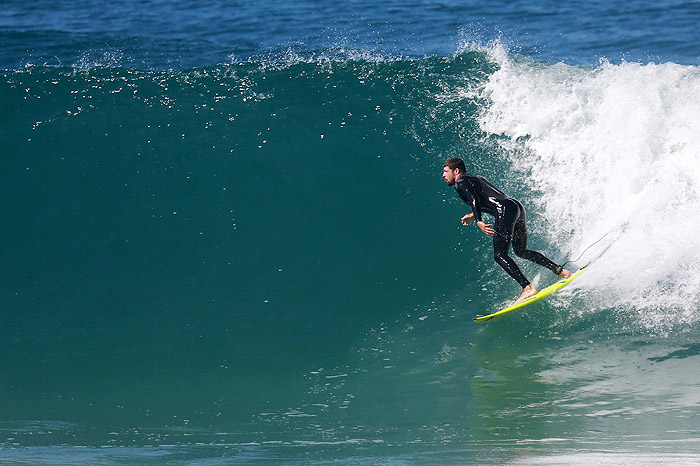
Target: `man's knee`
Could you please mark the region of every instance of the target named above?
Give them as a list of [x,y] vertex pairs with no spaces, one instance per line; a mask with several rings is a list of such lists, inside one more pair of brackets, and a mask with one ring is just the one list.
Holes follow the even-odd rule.
[[513,246],[513,250],[516,255],[517,256],[521,258],[527,259],[529,255],[527,249],[525,248]]
[[500,251],[494,251],[494,261],[503,267],[507,264],[506,254],[504,252]]

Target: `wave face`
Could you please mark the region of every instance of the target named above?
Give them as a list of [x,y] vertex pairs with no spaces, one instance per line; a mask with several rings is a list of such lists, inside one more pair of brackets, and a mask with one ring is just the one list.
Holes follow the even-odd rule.
[[[520,464],[524,453],[535,463],[589,464],[600,460],[656,465],[661,454],[671,464],[685,464],[700,452],[698,377],[698,218],[700,96],[698,67],[629,63],[581,67],[530,60],[493,45],[467,45],[448,58],[395,59],[374,52],[346,51],[299,54],[289,51],[268,58],[186,70],[143,71],[106,64],[71,67],[30,66],[1,74],[0,125],[3,129],[1,261],[6,272],[0,298],[0,396],[3,400],[0,447],[8,460],[50,464],[57,454],[72,464],[125,461],[147,464],[200,461],[320,463],[335,460],[361,464]],[[469,171],[483,175],[523,202],[529,214],[530,245],[560,262],[584,255],[574,266],[590,263],[589,270],[556,297],[486,326],[471,323],[472,316],[497,308],[517,294],[518,288],[493,261],[488,238],[458,223],[467,208],[440,179],[443,160],[463,156]],[[552,282],[548,271],[519,261],[537,286]]]

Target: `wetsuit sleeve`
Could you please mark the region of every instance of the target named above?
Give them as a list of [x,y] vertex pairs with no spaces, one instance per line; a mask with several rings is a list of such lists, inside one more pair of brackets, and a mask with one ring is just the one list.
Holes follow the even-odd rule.
[[467,182],[461,183],[456,187],[458,194],[462,200],[470,206],[477,222],[482,221],[481,208],[480,202],[478,197],[473,190],[475,188],[468,181]]

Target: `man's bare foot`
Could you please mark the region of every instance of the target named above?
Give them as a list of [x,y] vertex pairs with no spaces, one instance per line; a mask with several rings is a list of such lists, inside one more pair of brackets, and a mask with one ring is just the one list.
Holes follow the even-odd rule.
[[537,294],[538,290],[531,284],[524,288],[522,293],[518,299],[517,298],[516,303],[523,301]]
[[562,269],[561,273],[558,275],[558,279],[561,280],[569,278],[572,275],[571,272],[566,269]]

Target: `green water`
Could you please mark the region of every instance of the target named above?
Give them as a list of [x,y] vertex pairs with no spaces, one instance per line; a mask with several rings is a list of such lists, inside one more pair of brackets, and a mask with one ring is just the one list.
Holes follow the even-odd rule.
[[[520,291],[493,262],[488,238],[458,223],[467,208],[441,180],[442,161],[454,156],[522,200],[530,214],[531,244],[561,262],[570,257],[569,238],[559,245],[548,236],[542,194],[528,184],[518,162],[521,141],[484,131],[482,117],[492,102],[480,92],[500,66],[483,51],[444,58],[393,61],[362,59],[247,63],[182,71],[146,72],[120,68],[36,68],[4,72],[0,84],[0,125],[2,132],[0,259],[5,272],[0,293],[0,400],[0,451],[9,463],[61,464],[322,463],[338,460],[350,464],[583,464],[591,460],[654,465],[660,456],[671,464],[683,464],[699,452],[697,323],[650,328],[626,305],[604,300],[605,292],[587,281],[546,302],[487,326],[471,323],[472,316],[499,307]],[[525,273],[543,285],[554,279],[533,264],[522,264]]]

